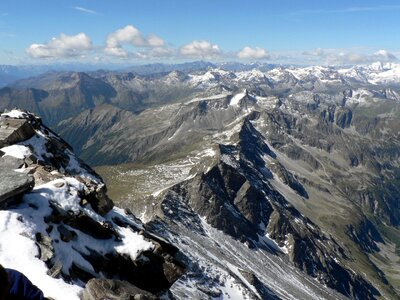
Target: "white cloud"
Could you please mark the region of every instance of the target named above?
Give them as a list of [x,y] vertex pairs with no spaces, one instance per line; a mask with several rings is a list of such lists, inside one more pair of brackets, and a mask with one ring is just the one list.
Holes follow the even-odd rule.
[[266,50],[259,47],[252,48],[250,47],[244,47],[241,51],[237,53],[237,56],[241,59],[264,59],[269,58],[269,55],[267,51]]
[[99,13],[93,10],[77,6],[73,6],[75,7],[71,7],[71,8],[80,12],[96,15],[99,15]]
[[127,25],[127,26],[109,34],[107,38],[106,43],[105,52],[110,55],[120,57],[128,57],[128,52],[121,47],[125,44],[129,44],[137,47],[151,47],[149,48],[157,47],[161,47],[165,44],[164,40],[154,35],[150,35],[147,37],[143,36],[143,35],[138,29],[131,25]]
[[397,57],[393,54],[389,52],[386,50],[381,49],[374,53],[374,57],[375,56],[378,58],[383,59],[387,61],[397,60]]
[[182,55],[192,57],[197,57],[204,58],[209,57],[218,56],[221,52],[218,46],[219,45],[214,45],[207,41],[203,40],[196,40],[192,42],[181,47],[180,52]]
[[147,49],[147,50],[135,52],[135,56],[138,58],[148,60],[156,60],[172,58],[176,56],[176,50],[172,48],[161,47],[157,47],[155,48]]
[[377,61],[384,62],[389,62],[396,61],[397,57],[389,51],[385,50],[379,50],[374,53],[369,53],[365,51],[361,51],[362,49],[357,50],[334,49],[327,49],[317,48],[316,50],[303,52],[301,57],[294,55],[293,56],[292,60],[296,61],[300,61],[311,64],[320,64],[343,65],[366,64],[372,63]]
[[317,48],[311,51],[305,51],[301,54],[308,56],[313,56],[320,57],[324,56],[325,53],[324,49],[320,48]]
[[365,64],[374,62],[378,61],[383,62],[389,62],[397,60],[396,56],[386,50],[380,50],[372,54],[359,53],[351,52],[341,52],[337,53],[333,52],[326,54],[326,59],[329,63],[336,64]]
[[76,35],[71,36],[61,33],[60,37],[53,37],[48,43],[44,44],[33,44],[28,47],[26,51],[31,57],[36,58],[58,58],[75,57],[82,56],[84,51],[88,51],[92,49],[92,43],[90,38],[84,33],[80,33]]

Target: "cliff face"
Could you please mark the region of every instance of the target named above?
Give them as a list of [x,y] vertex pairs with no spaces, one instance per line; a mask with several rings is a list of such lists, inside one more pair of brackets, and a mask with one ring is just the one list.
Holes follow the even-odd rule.
[[129,212],[116,207],[108,196],[105,184],[95,172],[74,155],[70,146],[41,123],[41,119],[30,113],[14,110],[0,116],[1,126],[0,130],[2,142],[0,165],[0,198],[2,210],[0,212],[0,228],[1,244],[0,262],[6,267],[17,269],[27,275],[47,296],[57,299],[79,299],[82,295],[85,285],[89,281],[84,293],[86,299],[102,299],[112,297],[120,299],[132,297],[136,295],[145,295],[151,299],[163,295],[168,298],[168,289],[184,272],[185,266],[176,259],[177,248],[145,230],[141,222]]
[[[275,286],[268,273],[277,266],[269,261],[262,266],[268,271],[253,266],[265,256],[269,257],[290,275],[296,277],[284,263],[278,263],[280,257],[285,254],[293,265],[326,286],[338,291],[344,296],[356,299],[373,299],[379,295],[379,291],[364,278],[346,266],[347,252],[330,236],[326,234],[314,223],[302,214],[286,200],[274,185],[269,182],[274,178],[284,178],[283,183],[306,201],[308,196],[304,188],[287,169],[281,165],[277,173],[270,166],[279,164],[276,154],[266,145],[262,136],[254,127],[249,119],[245,119],[239,132],[239,142],[234,146],[221,144],[217,155],[219,160],[206,171],[161,192],[157,197],[159,210],[156,214],[161,218],[151,222],[147,225],[157,228],[166,226],[168,234],[177,239],[181,239],[181,232],[191,231],[190,236],[198,236],[189,240],[186,249],[190,258],[205,265],[218,258],[221,264],[240,266],[240,272],[250,272],[261,284],[249,283],[248,279],[239,278],[236,283],[247,289],[252,286],[249,293],[257,298],[262,298],[263,290],[268,289],[274,297],[285,297]],[[196,257],[188,249],[198,247],[197,241],[200,237],[218,245],[223,242],[212,233],[208,226],[242,243],[254,252],[245,259],[234,256],[229,258],[223,252],[215,253],[216,258],[203,253]],[[288,283],[286,276],[281,276],[278,281],[287,288],[286,292],[297,297],[305,297],[307,289],[299,291],[296,282]],[[329,296],[328,290],[310,288],[314,294],[308,294],[308,298],[318,297],[327,298],[340,296]],[[232,253],[241,253],[243,249],[232,243],[229,248]],[[200,268],[195,274],[200,277],[206,272]],[[308,287],[309,283],[305,277],[302,283]],[[223,296],[223,289],[219,290]]]

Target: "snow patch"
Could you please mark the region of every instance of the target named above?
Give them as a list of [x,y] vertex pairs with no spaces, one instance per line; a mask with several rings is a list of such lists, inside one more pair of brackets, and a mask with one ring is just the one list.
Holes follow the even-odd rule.
[[24,158],[29,156],[32,154],[29,148],[25,146],[21,145],[13,145],[5,147],[4,147],[0,149],[0,150],[4,152],[6,154],[3,156],[11,156],[20,159],[24,159]]
[[233,96],[230,102],[231,107],[232,106],[236,106],[239,105],[241,99],[243,99],[246,95],[245,91],[244,93],[240,93]]
[[129,228],[119,228],[119,234],[123,237],[123,241],[121,245],[119,245],[115,248],[118,253],[128,255],[132,260],[136,260],[141,253],[141,252],[150,250],[154,249],[154,244],[150,242],[144,240],[143,236],[138,234],[139,233],[134,232]]
[[27,118],[28,116],[28,114],[20,110],[18,110],[14,109],[9,112],[3,113],[2,112],[1,116],[12,118],[19,119]]

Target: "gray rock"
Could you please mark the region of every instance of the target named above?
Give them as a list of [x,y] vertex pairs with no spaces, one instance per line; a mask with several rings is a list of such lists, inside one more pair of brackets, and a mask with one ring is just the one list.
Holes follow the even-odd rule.
[[36,239],[39,250],[39,257],[42,261],[47,262],[51,261],[53,259],[54,255],[54,249],[53,245],[52,240],[49,236],[44,235],[41,233],[37,233],[36,235]]
[[103,184],[97,185],[93,185],[93,184],[89,182],[85,182],[81,177],[77,177],[77,179],[81,181],[83,180],[84,184],[88,187],[89,192],[87,193],[85,198],[90,204],[95,211],[101,215],[105,215],[107,213],[113,208],[114,204],[112,200],[108,197],[107,192],[106,186]]
[[0,157],[0,168],[12,170],[13,169],[17,169],[24,165],[24,160],[20,159],[10,156],[2,156],[4,157]]
[[114,300],[129,300],[133,299],[148,300],[155,300],[159,298],[150,293],[140,289],[133,285],[125,281],[114,280],[108,279],[90,279],[86,285],[83,295],[83,300],[101,300],[105,299]]
[[32,176],[16,172],[0,164],[0,207],[5,208],[9,200],[16,196],[20,195],[25,192],[33,188],[34,184],[34,180]]
[[24,141],[32,137],[35,133],[34,129],[27,119],[14,119],[2,118],[0,121],[0,148],[6,146],[14,144],[19,142]]

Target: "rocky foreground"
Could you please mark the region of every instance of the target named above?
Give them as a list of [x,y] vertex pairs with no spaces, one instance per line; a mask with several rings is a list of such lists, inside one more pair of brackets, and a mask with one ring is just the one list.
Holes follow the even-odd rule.
[[73,154],[71,147],[44,125],[36,115],[16,110],[0,115],[0,206],[0,262],[3,266],[16,269],[22,272],[49,297],[56,299],[149,299],[170,298],[169,288],[185,271],[185,266],[176,259],[178,249],[164,240],[146,231],[141,222],[129,212],[116,208],[106,194],[106,187],[100,177]]

